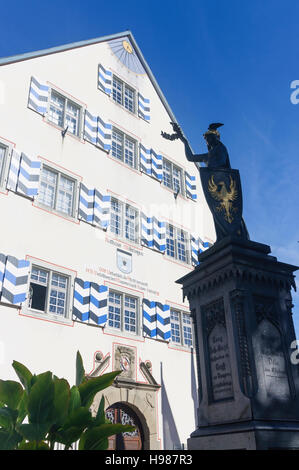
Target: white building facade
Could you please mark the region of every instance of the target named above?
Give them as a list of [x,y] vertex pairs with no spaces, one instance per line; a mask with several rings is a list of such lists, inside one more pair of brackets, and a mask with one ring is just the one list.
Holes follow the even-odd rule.
[[[22,361],[34,374],[50,370],[74,384],[76,351],[80,351],[87,372],[93,376],[118,369],[123,371],[114,385],[104,391],[107,415],[112,421],[134,422],[138,430],[134,433],[110,439],[110,448],[143,449],[179,449],[196,427],[197,394],[194,343],[188,302],[183,300],[180,286],[174,282],[196,266],[196,253],[215,241],[215,233],[211,215],[204,199],[195,164],[186,161],[182,142],[162,139],[161,130],[171,133],[170,121],[176,120],[130,31],[106,37],[0,60],[0,81],[1,130],[0,135],[0,197],[1,219],[0,273],[0,378],[16,380],[11,364],[13,360]],[[100,393],[92,406],[95,411],[101,397]]]

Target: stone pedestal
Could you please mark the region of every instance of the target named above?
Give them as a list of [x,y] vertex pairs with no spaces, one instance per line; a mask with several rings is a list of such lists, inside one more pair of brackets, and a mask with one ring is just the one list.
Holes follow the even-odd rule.
[[188,443],[188,449],[216,450],[227,449],[299,449],[299,364],[292,364],[291,355],[295,353],[294,346],[295,335],[292,317],[291,287],[295,286],[293,273],[298,267],[276,261],[275,257],[269,255],[271,247],[255,242],[228,237],[199,255],[199,264],[194,271],[177,281],[182,284],[184,296],[188,297],[194,325],[197,360],[199,391],[198,428],[192,433]]

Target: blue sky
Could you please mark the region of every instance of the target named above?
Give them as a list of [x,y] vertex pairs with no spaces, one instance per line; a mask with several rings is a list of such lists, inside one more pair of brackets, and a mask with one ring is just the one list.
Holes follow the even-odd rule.
[[[241,0],[172,0],[151,0],[102,2],[91,0],[75,0],[71,2],[20,0],[1,4],[0,57],[27,52],[98,37],[127,30],[131,30],[177,119],[196,153],[206,151],[202,134],[210,122],[223,122],[222,140],[228,148],[232,166],[240,170],[243,188],[244,216],[252,240],[270,245],[275,256],[281,261],[299,265],[298,179],[299,173],[299,106],[291,103],[291,82],[299,79],[299,65],[297,53],[299,5],[298,0]],[[299,332],[299,294],[294,294],[294,317],[297,336]]]

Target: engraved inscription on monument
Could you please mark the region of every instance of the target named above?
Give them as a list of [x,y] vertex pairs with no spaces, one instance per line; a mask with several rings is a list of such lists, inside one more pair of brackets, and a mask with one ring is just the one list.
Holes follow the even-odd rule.
[[231,369],[229,351],[227,334],[226,329],[223,325],[217,323],[210,333],[208,340],[208,346],[210,363],[211,379],[212,392],[213,400],[215,401],[233,398],[233,391]]
[[265,384],[267,394],[273,397],[288,399],[290,393],[285,360],[282,345],[281,336],[279,331],[269,320],[263,320],[259,326],[260,349],[262,360]]

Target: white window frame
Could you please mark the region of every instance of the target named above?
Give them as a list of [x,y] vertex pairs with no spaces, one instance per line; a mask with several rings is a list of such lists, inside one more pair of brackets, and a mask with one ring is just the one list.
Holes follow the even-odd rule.
[[[174,169],[178,170],[180,173],[180,181],[178,194],[185,195],[184,181],[183,176],[184,172],[182,168],[177,165],[173,163],[169,160],[163,157],[162,162],[162,185],[176,193],[177,193],[177,189],[178,189],[175,183],[174,173]],[[170,186],[166,185],[164,181],[164,163],[168,164],[170,167]]]
[[1,168],[0,169],[0,190],[5,190],[7,181],[10,163],[10,161],[12,150],[12,146],[8,144],[2,140],[0,140],[0,147],[4,149],[4,156]]
[[[79,113],[77,129],[76,133],[70,132],[72,131],[67,130],[66,133],[72,136],[76,137],[80,139],[82,135],[82,131],[84,111],[82,104],[78,103],[73,98],[69,98],[67,95],[62,93],[55,88],[49,87],[49,91],[47,109],[47,121],[51,124],[56,126],[62,130],[65,130],[67,126],[66,118],[67,110],[67,104],[69,103],[73,105],[79,109]],[[54,121],[50,117],[50,108],[52,103],[51,101],[52,93],[57,95],[64,100],[64,105],[62,121],[62,125],[60,125]]]
[[[135,207],[114,197],[111,197],[110,223],[110,233],[119,238],[124,240],[128,243],[139,244],[140,240],[140,215],[139,210]],[[127,218],[126,209],[128,208],[134,210],[136,214],[135,219],[134,227],[135,239],[133,240],[127,237],[126,236],[126,222]],[[113,217],[114,213],[113,208],[113,202],[117,203],[120,210],[120,224],[119,222],[120,233],[116,233],[112,230],[113,224]]]
[[[190,313],[181,310],[173,307],[170,307],[170,314],[171,336],[171,344],[189,349],[194,348],[194,335],[192,319],[191,318]],[[189,318],[190,318],[191,340],[191,345],[187,344],[184,333],[184,324],[183,319],[185,315]],[[174,341],[173,339],[172,328],[172,324],[176,324],[180,326],[179,327],[180,341]],[[178,316],[178,321],[174,321],[171,317],[171,312],[175,312]]]
[[[137,94],[136,90],[114,74],[113,73],[112,80],[111,99],[117,104],[121,106],[129,112],[135,115],[137,114],[137,99],[136,101]],[[133,92],[133,110],[129,109],[130,108],[125,105],[126,94],[126,90]],[[121,97],[120,101],[116,99],[114,99],[114,80],[118,82],[121,86],[121,92],[120,90]]]
[[[29,257],[30,265],[30,271],[28,277],[27,294],[26,301],[22,310],[22,313],[41,319],[52,321],[56,321],[61,323],[72,324],[72,310],[73,304],[72,300],[73,296],[75,275],[74,272],[62,267],[53,266],[51,264],[41,260]],[[34,268],[40,269],[49,273],[46,291],[45,311],[42,311],[37,309],[33,309],[30,305],[31,301],[30,292],[31,277],[33,269]],[[49,308],[50,304],[49,302],[50,298],[51,284],[53,274],[57,274],[67,278],[67,285],[65,301],[65,315],[50,312]],[[58,286],[58,292],[60,289]]]
[[[191,263],[190,254],[191,246],[190,237],[188,233],[188,232],[169,223],[166,223],[166,235],[165,240],[166,248],[165,253],[168,258],[173,259],[179,262],[190,265]],[[180,259],[179,248],[179,246],[178,246],[180,242],[178,238],[179,232],[183,232],[185,237],[185,246],[186,260]],[[172,254],[167,253],[168,249],[167,241],[168,239],[168,227],[172,227],[173,232],[174,236],[170,239],[174,242],[173,248],[174,256],[170,255]]]
[[[137,168],[137,141],[127,134],[121,131],[118,128],[114,127],[112,128],[111,145],[111,155],[116,161],[120,161],[126,165],[130,168],[135,169]],[[113,132],[114,132],[120,136],[121,136],[122,140],[121,147],[122,145],[121,159],[117,156],[113,155]],[[127,162],[125,161],[126,143],[126,139],[127,139],[133,143],[134,147],[133,165],[131,165]]]
[[[141,312],[140,305],[140,298],[128,292],[123,291],[119,291],[115,289],[109,289],[108,294],[107,308],[108,308],[106,328],[107,326],[112,331],[120,333],[131,336],[140,336],[141,334],[140,327],[141,329],[140,312]],[[136,332],[129,331],[125,329],[125,304],[124,306],[125,301],[125,297],[129,297],[133,298],[136,302],[136,314],[135,318],[136,324]],[[116,326],[109,325],[109,308],[111,304],[109,303],[110,297],[110,293],[118,295],[121,297],[120,308],[120,328],[114,327]]]
[[[78,213],[78,199],[79,195],[80,181],[72,174],[63,169],[63,170],[57,166],[52,164],[45,163],[42,161],[40,172],[39,186],[38,190],[38,194],[35,200],[35,205],[42,208],[47,210],[56,214],[72,220],[77,217]],[[54,208],[46,204],[39,200],[40,189],[42,181],[42,174],[44,168],[56,174],[57,178],[55,185]],[[64,177],[70,180],[74,183],[73,190],[72,207],[71,214],[61,211],[57,209],[57,196],[61,177]]]

